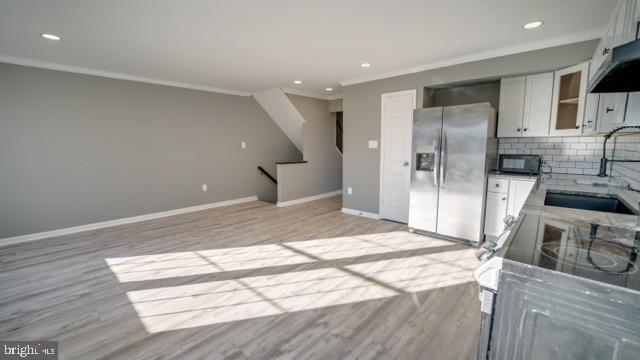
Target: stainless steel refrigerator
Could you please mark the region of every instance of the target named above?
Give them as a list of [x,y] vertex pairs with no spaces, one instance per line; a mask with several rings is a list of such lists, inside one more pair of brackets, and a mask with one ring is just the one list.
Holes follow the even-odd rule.
[[420,109],[414,110],[409,221],[409,227],[414,231],[432,234],[442,237],[476,244],[483,239],[483,231],[487,176],[495,161],[497,154],[497,141],[495,137],[496,113],[489,103]]

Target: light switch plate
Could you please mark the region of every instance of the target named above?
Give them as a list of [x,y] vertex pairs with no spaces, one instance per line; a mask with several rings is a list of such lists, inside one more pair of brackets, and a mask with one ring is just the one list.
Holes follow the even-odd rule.
[[349,187],[347,189],[347,194],[350,195],[352,194],[352,189],[353,188]]
[[246,142],[242,141],[241,144],[241,148],[245,149],[246,147]]
[[377,149],[378,147],[378,141],[376,140],[369,140],[368,143],[368,148],[373,149]]
[[202,191],[205,192],[209,189],[208,188],[207,184],[202,184]]

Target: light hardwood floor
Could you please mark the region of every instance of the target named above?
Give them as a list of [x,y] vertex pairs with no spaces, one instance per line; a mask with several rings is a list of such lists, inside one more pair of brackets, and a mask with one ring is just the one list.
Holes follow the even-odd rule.
[[66,236],[0,249],[0,340],[58,340],[61,359],[96,359],[100,358],[149,359],[472,359],[475,353],[479,324],[478,289],[470,274],[477,265],[470,247],[406,232],[406,226],[392,222],[367,219],[340,213],[341,199],[336,197],[283,208],[259,201]]

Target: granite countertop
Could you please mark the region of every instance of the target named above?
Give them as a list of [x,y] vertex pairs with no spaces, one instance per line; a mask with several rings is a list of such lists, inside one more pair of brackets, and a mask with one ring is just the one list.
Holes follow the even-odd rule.
[[[527,214],[541,216],[555,220],[571,222],[580,221],[631,230],[640,231],[640,217],[636,215],[629,215],[550,206],[544,205],[545,198],[548,190],[560,191],[570,193],[578,193],[599,196],[616,196],[640,214],[640,193],[628,190],[608,178],[603,179],[592,176],[552,174],[551,176],[543,175],[538,181],[525,203],[521,211],[521,215]],[[577,181],[595,181],[608,181],[609,186],[598,186],[581,184]]]

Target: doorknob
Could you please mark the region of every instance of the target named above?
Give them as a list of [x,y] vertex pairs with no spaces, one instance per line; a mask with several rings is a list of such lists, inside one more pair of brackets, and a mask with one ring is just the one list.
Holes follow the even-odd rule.
[[409,162],[406,162],[406,160],[403,164],[403,166],[409,166]]

